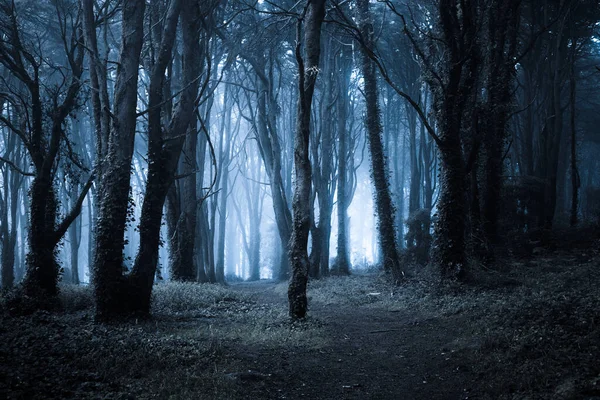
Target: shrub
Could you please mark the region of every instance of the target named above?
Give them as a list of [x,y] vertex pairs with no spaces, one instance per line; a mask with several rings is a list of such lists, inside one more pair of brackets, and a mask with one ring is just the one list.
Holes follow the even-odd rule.
[[220,285],[210,284],[202,284],[187,282],[170,282],[154,286],[153,295],[152,313],[176,313],[193,311],[210,307],[210,306],[220,302],[235,301],[245,301],[247,296],[241,293],[234,292],[226,287]]
[[86,285],[64,284],[59,285],[59,299],[65,312],[74,312],[92,309],[95,306],[92,287]]

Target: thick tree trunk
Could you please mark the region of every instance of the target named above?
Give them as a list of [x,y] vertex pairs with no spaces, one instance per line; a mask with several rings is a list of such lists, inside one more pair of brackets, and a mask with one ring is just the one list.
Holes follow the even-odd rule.
[[466,275],[465,221],[467,217],[465,204],[468,204],[466,194],[466,166],[463,157],[463,150],[473,148],[476,127],[477,81],[480,74],[480,50],[477,36],[480,18],[480,3],[473,1],[444,0],[439,3],[440,22],[443,39],[447,46],[443,51],[440,72],[444,83],[432,78],[429,83],[435,87],[433,106],[437,114],[439,158],[440,162],[440,198],[438,204],[438,217],[435,228],[435,238],[433,252],[433,259],[438,265],[443,279],[463,279]]
[[[310,278],[319,279],[320,277],[320,265],[322,249],[322,231],[312,219],[315,218],[311,216],[311,225],[310,231],[311,241],[311,250],[309,256],[310,268],[308,272]],[[311,197],[311,205],[315,202]]]
[[440,265],[443,278],[463,278],[465,273],[465,202],[465,177],[459,135],[455,132],[448,132],[448,139],[440,150],[441,171],[440,178],[440,196],[438,208],[438,218],[435,230],[435,259]]
[[[169,241],[169,260],[171,279],[177,281],[193,281],[206,282],[206,276],[204,272],[203,263],[198,263],[197,253],[200,249],[197,236],[198,207],[197,202],[197,186],[202,187],[204,166],[204,152],[205,148],[202,144],[207,142],[202,134],[201,139],[201,156],[197,156],[198,142],[198,135],[191,134],[186,137],[183,153],[187,157],[180,159],[179,172],[184,177],[171,186],[167,195],[166,204],[166,218]],[[200,181],[199,186],[196,181]]]
[[[388,173],[382,140],[382,128],[380,120],[380,109],[378,101],[377,81],[374,64],[363,47],[362,52],[362,63],[361,68],[364,81],[364,87],[366,107],[366,117],[365,124],[367,132],[368,147],[371,160],[371,172],[374,189],[375,205],[377,217],[377,226],[380,249],[383,258],[381,262],[386,270],[391,271],[394,282],[400,282],[404,277],[396,245],[396,238],[394,225],[395,219],[395,211],[390,194]],[[369,11],[369,0],[358,0],[359,27],[368,47],[373,48],[373,28]]]
[[123,260],[124,238],[127,220],[130,190],[130,175],[136,120],[138,68],[140,63],[140,55],[144,35],[143,31],[144,13],[146,2],[142,0],[125,0],[122,5],[123,30],[119,65],[115,84],[114,115],[108,146],[107,155],[100,179],[98,201],[98,218],[96,228],[96,241],[94,259],[94,285],[96,301],[96,318],[100,320],[110,319],[130,312],[130,307],[126,295],[125,280],[123,274]]
[[299,93],[298,110],[294,146],[295,185],[293,201],[293,232],[290,247],[289,256],[292,274],[288,290],[289,310],[290,317],[294,319],[304,318],[307,310],[306,288],[309,268],[309,260],[307,250],[311,216],[310,194],[311,190],[311,166],[309,158],[309,151],[311,110],[314,90],[318,72],[320,53],[321,26],[325,15],[325,0],[313,0],[307,6],[304,37],[305,55],[304,61],[300,49],[300,25],[298,29],[296,53],[299,70]]
[[15,248],[13,244],[11,247],[12,237],[12,232],[4,237],[3,236],[2,249],[2,276],[1,274],[2,282],[2,289],[9,289],[13,287],[15,279]]
[[12,288],[14,284],[15,247],[13,241],[13,235],[16,242],[16,221],[12,219],[13,229],[9,229],[8,215],[9,184],[8,186],[9,176],[13,179],[14,172],[5,172],[4,179],[4,198],[0,197],[0,209],[2,213],[0,224],[1,251],[2,255],[1,262],[1,272],[2,288],[7,289]]
[[321,247],[319,262],[319,276],[322,277],[329,276],[330,270],[329,261],[330,245],[331,229],[332,203],[328,198],[320,208],[320,213],[319,222],[321,233],[320,242],[321,240],[320,249]]
[[[179,186],[180,190],[182,215],[180,226],[182,230],[179,237],[180,255],[181,265],[185,270],[184,276],[186,280],[193,281],[196,277],[198,268],[194,256],[196,251],[195,242],[196,226],[197,204],[197,192],[196,188],[197,174],[203,173],[203,164],[201,169],[196,161],[197,141],[197,136],[192,132],[186,139],[183,152],[186,156],[186,160],[182,163],[181,174],[187,177],[182,178]],[[192,119],[190,129],[195,128],[195,120]]]
[[59,292],[57,287],[59,268],[55,255],[55,243],[50,233],[54,232],[56,223],[57,201],[50,179],[38,176],[33,180],[30,190],[30,226],[28,236],[29,251],[26,257],[27,270],[23,285],[26,295],[41,299],[46,296],[53,297]]
[[[12,288],[15,280],[16,250],[18,227],[18,219],[19,197],[21,190],[21,185],[23,182],[22,176],[14,171],[4,173],[4,212],[2,217],[0,237],[2,237],[2,251],[1,266],[2,288]],[[10,153],[14,153],[14,147],[16,139],[13,135],[12,143],[9,143]],[[20,149],[17,150],[17,158],[20,158]],[[8,221],[10,215],[10,227]],[[10,203],[10,213],[9,210],[9,201]]]
[[[485,47],[487,62],[487,104],[484,117],[486,130],[484,134],[483,146],[485,157],[483,166],[485,171],[484,189],[482,201],[483,230],[488,242],[493,245],[498,241],[498,224],[499,212],[503,182],[503,164],[504,142],[506,138],[506,128],[509,118],[509,111],[511,100],[511,92],[515,69],[514,62],[514,56],[516,51],[519,20],[519,0],[494,0],[487,12],[488,39],[493,45]],[[488,255],[492,255],[490,246]]]
[[[148,314],[150,310],[151,292],[158,261],[158,255],[163,207],[169,190],[173,184],[185,137],[193,117],[194,105],[199,86],[198,78],[201,68],[201,55],[198,49],[200,29],[200,13],[197,2],[171,1],[165,24],[161,46],[161,51],[151,78],[156,78],[155,87],[151,80],[149,107],[156,107],[156,114],[152,110],[149,115],[149,166],[147,183],[139,226],[140,238],[140,247],[131,273],[130,280],[135,298],[132,299],[133,311]],[[160,105],[163,101],[163,86],[164,72],[171,57],[171,50],[176,34],[177,20],[180,14],[181,19],[183,43],[183,54],[185,61],[183,72],[181,97],[164,135],[160,123]],[[151,114],[157,118],[150,120]],[[157,124],[151,126],[151,121]]]
[[87,240],[88,240],[87,253],[87,261],[89,276],[89,281],[93,281],[93,273],[92,264],[94,257],[94,247],[95,237],[94,235],[96,230],[95,227],[95,219],[94,217],[95,205],[92,204],[92,198],[97,199],[94,192],[91,197],[89,195],[87,200],[88,214],[88,232],[89,232]]

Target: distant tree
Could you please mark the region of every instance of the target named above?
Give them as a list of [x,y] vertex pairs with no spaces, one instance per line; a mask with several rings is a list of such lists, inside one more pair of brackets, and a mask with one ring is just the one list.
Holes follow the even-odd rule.
[[373,29],[368,0],[357,0],[357,5],[359,28],[365,46],[361,47],[361,70],[364,81],[364,91],[366,106],[365,126],[371,163],[371,172],[373,184],[377,218],[378,239],[380,244],[382,255],[382,263],[385,269],[391,271],[394,281],[399,282],[404,279],[404,275],[398,254],[394,222],[395,209],[390,195],[389,172],[387,168],[382,139],[382,127],[380,119],[380,111],[377,85],[376,66],[369,54],[370,49],[374,48]]
[[[289,259],[287,254],[292,233],[292,215],[290,205],[288,184],[291,188],[291,180],[285,176],[292,172],[287,170],[284,144],[285,132],[280,132],[282,108],[277,96],[282,84],[281,70],[277,75],[278,61],[277,57],[283,57],[283,43],[289,31],[277,29],[283,24],[269,24],[271,14],[277,15],[287,4],[281,4],[275,8],[275,4],[264,2],[264,15],[257,12],[250,13],[240,14],[237,23],[241,32],[233,31],[233,35],[239,35],[244,37],[227,36],[223,31],[217,32],[229,49],[230,57],[237,54],[250,65],[255,75],[253,88],[256,99],[256,137],[271,188],[273,209],[282,250],[280,264],[276,269],[276,276],[281,280],[289,279]],[[245,37],[247,29],[256,30],[256,26],[261,26],[260,34],[252,37]]]
[[18,143],[18,137],[9,132],[3,137],[5,145],[4,153],[0,158],[2,181],[2,195],[0,195],[0,240],[2,257],[1,258],[1,270],[2,288],[7,289],[12,288],[15,282],[16,252],[19,219],[18,218],[19,198],[22,186],[25,181],[24,153],[22,149],[22,145]]
[[336,267],[339,273],[347,275],[350,271],[351,265],[348,246],[348,217],[347,212],[351,197],[351,188],[350,174],[352,173],[349,158],[354,156],[354,152],[350,150],[350,136],[352,132],[348,129],[349,99],[349,91],[352,68],[352,54],[346,45],[341,50],[337,59],[337,66],[336,70],[338,93],[337,106],[338,126],[338,168],[337,177],[338,181],[337,190],[337,212],[338,224],[337,247]]
[[345,124],[346,120],[340,120],[336,115],[336,95],[343,89],[338,89],[335,77],[335,59],[340,50],[340,46],[331,35],[323,40],[324,52],[327,56],[323,58],[322,67],[320,73],[322,77],[321,84],[317,91],[321,96],[314,101],[319,100],[315,107],[319,110],[315,115],[315,134],[311,144],[312,177],[313,183],[313,195],[316,199],[318,210],[318,220],[311,224],[311,269],[309,273],[312,277],[317,278],[329,275],[330,266],[329,261],[331,229],[331,222],[337,181],[335,178],[336,156],[335,136],[336,124]]

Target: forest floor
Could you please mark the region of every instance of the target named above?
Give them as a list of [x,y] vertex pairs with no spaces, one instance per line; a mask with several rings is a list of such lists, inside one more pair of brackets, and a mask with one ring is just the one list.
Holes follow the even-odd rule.
[[305,322],[292,323],[287,319],[286,285],[271,282],[239,283],[224,287],[213,285],[157,284],[152,320],[115,325],[94,324],[90,288],[62,286],[63,312],[38,312],[29,316],[11,317],[4,303],[0,312],[0,398],[13,399],[372,399],[600,399],[600,255],[597,247],[545,250],[532,257],[503,262],[501,268],[481,271],[476,284],[440,287],[418,276],[403,286],[393,287],[378,273],[326,278],[309,284],[309,316]]

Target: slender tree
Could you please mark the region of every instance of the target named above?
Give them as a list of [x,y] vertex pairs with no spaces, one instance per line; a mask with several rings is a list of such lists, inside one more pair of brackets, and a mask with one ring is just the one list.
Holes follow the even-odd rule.
[[[308,256],[307,249],[311,215],[310,195],[311,191],[311,166],[309,158],[310,126],[312,102],[315,85],[319,70],[319,63],[321,48],[321,26],[325,16],[325,0],[309,0],[305,9],[305,15],[298,23],[296,54],[299,72],[298,86],[299,96],[294,148],[295,187],[293,201],[293,228],[289,254],[292,276],[288,289],[289,309],[290,316],[294,319],[304,318],[307,310],[306,288],[310,263]],[[301,30],[304,24],[304,36],[301,40]],[[304,45],[304,56],[302,55],[301,46],[302,41]]]
[[391,271],[395,282],[401,281],[404,277],[396,245],[396,239],[394,223],[395,219],[394,215],[395,211],[390,192],[388,173],[382,140],[382,129],[377,86],[376,67],[368,53],[369,49],[374,48],[373,37],[373,27],[369,9],[369,0],[357,0],[359,28],[366,47],[361,47],[361,69],[364,81],[364,91],[366,106],[365,126],[367,133],[368,147],[371,160],[371,172],[373,184],[377,218],[378,237],[383,259],[381,260],[386,270]]

